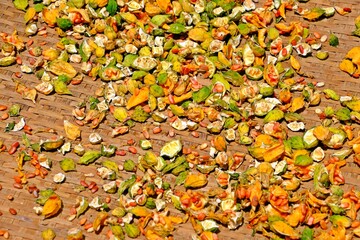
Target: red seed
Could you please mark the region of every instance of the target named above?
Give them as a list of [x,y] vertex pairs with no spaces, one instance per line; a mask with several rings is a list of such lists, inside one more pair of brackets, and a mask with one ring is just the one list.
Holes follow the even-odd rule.
[[10,214],[15,215],[17,215],[17,211],[13,208],[9,208],[9,210]]
[[171,129],[170,129],[168,134],[170,138],[171,137],[174,137],[175,135],[175,131]]
[[192,133],[191,131],[191,135],[196,138],[199,138],[199,133],[197,131],[193,131]]
[[20,78],[23,76],[21,72],[16,72],[14,73],[15,77]]
[[134,147],[130,146],[128,149],[129,152],[133,154],[136,154],[137,153],[137,149]]
[[208,124],[202,121],[203,122],[201,122],[198,124],[202,127],[207,127]]
[[83,179],[82,181],[81,179],[80,184],[86,188],[90,187],[89,186]]
[[284,58],[287,54],[287,49],[285,48],[283,48],[281,52],[282,56],[284,56]]
[[91,190],[92,193],[96,193],[99,189],[99,187],[98,186],[94,186]]
[[304,48],[301,44],[299,47],[299,50],[302,55],[304,52]]
[[169,94],[168,97],[168,101],[169,99],[170,104],[175,104],[176,103],[173,95]]
[[4,112],[1,116],[1,120],[5,120],[9,118],[9,114],[5,112],[5,114]]
[[152,110],[151,109],[149,105],[145,105],[143,108],[143,110],[147,113],[151,113]]
[[91,181],[88,187],[90,190],[96,186],[96,183],[93,181]]
[[28,40],[27,42],[27,46],[30,47],[34,42],[34,40]]
[[20,177],[18,176],[14,176],[14,180],[16,184],[17,183],[21,184],[22,181]]
[[320,33],[316,32],[314,32],[314,34],[315,38],[320,39],[321,37]]
[[71,85],[77,85],[81,84],[82,80],[83,79],[79,79],[77,80],[71,80]]
[[343,9],[343,10],[349,13],[351,12],[351,8],[346,7],[344,8]]
[[10,155],[14,154],[19,146],[21,144],[18,142],[14,142],[11,146],[11,147],[8,152]]
[[134,139],[130,139],[127,141],[127,145],[131,145],[135,144],[135,140]]
[[125,156],[126,155],[126,151],[124,150],[116,150],[115,154],[116,152],[116,155],[121,156]]
[[19,183],[15,183],[13,184],[14,188],[21,189],[24,187]]
[[92,223],[87,223],[89,224],[84,225],[84,230],[86,230],[90,229],[93,225]]
[[34,65],[36,63],[36,59],[34,58],[30,58],[29,61],[30,65]]
[[182,152],[184,155],[187,155],[191,153],[191,149],[189,148],[187,148],[183,147]]
[[87,218],[85,217],[84,217],[80,219],[79,223],[81,226],[85,224],[87,222]]
[[16,62],[19,66],[20,65],[22,64],[22,60],[20,56],[16,57]]
[[172,111],[168,111],[167,116],[168,114],[169,119],[170,118],[174,117],[174,113]]
[[25,125],[23,129],[26,131],[32,131],[32,129],[29,125]]
[[80,120],[75,120],[75,123],[80,126],[84,126],[84,122],[83,122]]
[[7,110],[7,106],[4,105],[0,105],[0,111],[2,111]]
[[111,114],[113,114],[115,110],[115,106],[111,105],[110,107],[109,105],[109,110]]
[[153,129],[153,133],[156,134],[163,132],[162,131],[161,127],[156,127]]
[[146,139],[150,139],[150,135],[148,131],[146,130],[148,129],[144,129],[143,132],[142,132],[145,138]]

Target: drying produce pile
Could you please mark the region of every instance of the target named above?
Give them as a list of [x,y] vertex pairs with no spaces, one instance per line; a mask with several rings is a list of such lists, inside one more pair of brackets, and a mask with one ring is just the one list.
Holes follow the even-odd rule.
[[[326,61],[330,54],[322,46],[335,47],[342,44],[334,33],[322,35],[309,29],[309,22],[330,18],[336,14],[344,15],[351,12],[350,8],[340,6],[305,8],[307,1],[267,1],[261,6],[250,0],[241,1],[221,0],[138,1],[114,0],[13,0],[14,6],[19,13],[23,10],[26,39],[20,37],[16,31],[12,34],[2,33],[0,71],[11,65],[18,65],[18,72],[14,73],[15,92],[35,103],[39,95],[72,95],[71,88],[79,88],[88,81],[98,82],[98,89],[79,101],[72,113],[72,119],[64,120],[64,131],[40,130],[28,125],[21,113],[21,105],[0,106],[1,120],[8,122],[4,132],[23,132],[22,141],[7,146],[0,141],[0,158],[12,158],[18,163],[13,187],[30,193],[36,197],[33,214],[41,215],[45,220],[62,216],[64,207],[71,209],[67,220],[74,222],[67,235],[58,237],[76,240],[105,234],[110,239],[140,238],[141,234],[146,239],[173,239],[172,233],[183,224],[190,222],[193,228],[193,239],[215,240],[219,231],[234,231],[246,227],[270,239],[350,239],[354,236],[360,237],[360,221],[356,219],[360,204],[360,193],[358,189],[344,190],[345,180],[341,168],[351,160],[360,165],[360,138],[355,133],[354,128],[360,121],[360,99],[354,96],[341,96],[323,82],[318,82],[299,64],[308,57]],[[79,194],[71,206],[64,204],[55,188],[40,189],[32,183],[33,178],[47,178],[53,167],[49,155],[58,151],[64,158],[58,163],[63,171],[52,176],[56,184],[65,183],[67,174],[85,166],[96,164],[98,182],[85,180],[92,175],[84,172],[85,178],[72,190]],[[360,77],[360,46],[352,48],[340,63],[338,71],[343,71],[355,78]],[[195,138],[203,137],[202,132],[207,132],[211,137],[196,146],[186,146],[178,135],[178,131],[187,131]],[[59,42],[53,46],[32,41],[34,35],[46,37],[49,28],[54,28]],[[306,124],[302,111],[313,108],[320,119],[317,125]],[[173,139],[164,143],[160,149],[153,148],[154,135],[165,134]],[[104,142],[97,129],[106,124],[111,130],[112,141]],[[55,239],[56,229],[50,228],[42,232],[42,239]],[[317,108],[324,97],[333,101],[335,107]],[[33,86],[23,81],[30,74],[35,74],[39,83]],[[53,137],[35,142],[34,136],[45,131]],[[142,129],[141,141],[133,140],[132,129]],[[298,21],[287,21],[285,14],[290,11],[297,13]],[[126,146],[118,146],[118,137],[128,135]],[[354,36],[359,36],[360,17],[355,20]],[[13,234],[1,226],[0,234],[6,238]],[[93,129],[88,139],[81,136],[84,129]],[[238,151],[230,151],[227,146],[231,143],[239,146]],[[245,171],[239,170],[245,160],[251,163]],[[86,197],[81,193],[91,191],[93,198]],[[106,199],[96,195],[101,192],[107,194]],[[96,211],[95,217],[90,217],[89,210]],[[161,126],[169,126],[169,131],[165,133]],[[17,215],[16,209],[11,208],[9,213]],[[31,54],[26,62],[23,54]],[[109,202],[117,202],[114,208]]]

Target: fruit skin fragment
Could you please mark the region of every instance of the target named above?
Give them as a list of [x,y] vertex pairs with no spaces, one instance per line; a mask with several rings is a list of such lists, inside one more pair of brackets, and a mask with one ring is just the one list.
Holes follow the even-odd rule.
[[45,229],[47,230],[42,231],[41,236],[43,240],[51,240],[55,239],[56,235],[57,234],[53,231],[55,230],[53,230],[49,228],[50,229]]
[[66,158],[61,161],[60,160],[60,165],[61,169],[65,172],[74,171],[76,170],[76,165],[74,161],[75,160],[73,160],[69,158]]
[[56,75],[65,75],[69,77],[71,79],[75,77],[77,73],[76,71],[70,63],[69,65],[69,63],[59,59],[57,59],[49,63],[48,68],[49,71]]
[[311,9],[309,13],[304,14],[303,16],[306,20],[313,21],[319,20],[325,13],[325,10],[321,8],[317,7],[316,7],[312,9]]
[[4,67],[9,66],[15,63],[16,61],[16,57],[11,56],[7,56],[7,57],[0,58],[0,67]]
[[334,46],[335,47],[339,45],[339,41],[338,37],[334,34],[331,34],[329,37],[329,42],[330,46]]
[[184,183],[184,187],[189,188],[198,188],[202,187],[206,185],[208,181],[206,175],[202,174],[189,174],[186,178]]
[[125,231],[128,237],[133,238],[137,238],[141,234],[140,230],[138,226],[134,224],[125,223]]
[[100,151],[90,150],[88,151],[86,151],[83,156],[79,159],[78,164],[84,165],[88,165],[94,162],[102,156],[101,152]]
[[282,235],[288,236],[294,238],[299,238],[299,234],[290,226],[285,222],[283,221],[275,221],[270,223],[270,227],[272,228],[278,233]]
[[13,3],[16,9],[18,9],[24,11],[27,9],[28,5],[29,5],[28,0],[14,0]]
[[81,131],[79,127],[77,125],[73,124],[66,120],[64,120],[64,126],[65,132],[67,136],[70,140],[75,140],[81,136]]
[[49,218],[56,215],[61,209],[62,207],[62,202],[59,196],[55,194],[49,197],[49,198],[45,203],[43,209],[42,214],[44,217],[45,218]]
[[349,75],[353,75],[356,71],[356,68],[354,64],[353,64],[351,60],[347,59],[343,59],[339,66],[340,70],[341,70],[349,74]]

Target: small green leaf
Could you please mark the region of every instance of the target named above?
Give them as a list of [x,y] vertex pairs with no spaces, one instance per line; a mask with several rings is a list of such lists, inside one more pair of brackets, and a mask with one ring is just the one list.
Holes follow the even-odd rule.
[[106,5],[106,10],[108,11],[111,16],[114,16],[115,15],[117,11],[117,6],[118,8],[116,0],[109,0],[107,6]]
[[56,23],[57,21],[57,26],[63,30],[65,31],[71,28],[72,26],[73,25],[71,20],[66,18],[57,18]]
[[16,9],[20,10],[25,11],[28,6],[29,5],[28,0],[14,0],[13,3]]
[[15,126],[15,122],[10,122],[12,123],[8,123],[5,128],[4,132],[8,132],[13,130]]
[[66,84],[67,83],[65,83],[59,79],[55,79],[53,82],[54,88],[56,93],[60,94],[61,95],[72,95],[71,91],[68,88]]
[[305,227],[303,231],[301,236],[301,240],[313,240],[313,235],[314,231],[310,228],[309,227]]
[[8,113],[9,113],[10,117],[15,117],[19,115],[20,113],[21,106],[19,104],[15,104],[11,106]]
[[60,160],[60,165],[61,169],[65,172],[74,171],[76,170],[76,165],[73,159],[67,158],[66,158],[61,161]]
[[313,159],[310,157],[306,155],[300,155],[296,157],[294,164],[296,166],[301,166],[303,167],[311,165],[313,163]]
[[186,31],[184,30],[186,30],[184,25],[179,23],[173,23],[172,25],[171,23],[169,30],[167,30],[171,33],[176,34],[180,34],[184,32]]
[[211,93],[211,89],[207,86],[203,86],[205,87],[202,87],[199,91],[195,92],[194,91],[192,96],[193,100],[197,103],[200,103],[206,100],[209,96]]
[[339,40],[337,36],[333,34],[331,34],[329,38],[329,43],[330,45],[335,47],[339,45]]

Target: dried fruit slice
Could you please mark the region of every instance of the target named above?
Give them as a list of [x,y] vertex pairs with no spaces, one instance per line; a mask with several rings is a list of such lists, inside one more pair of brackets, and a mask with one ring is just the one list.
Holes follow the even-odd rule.
[[250,79],[253,80],[260,80],[263,76],[263,72],[260,68],[256,67],[248,67],[245,71],[246,76]]
[[160,155],[161,157],[165,157],[172,158],[176,156],[182,149],[182,144],[180,140],[174,140],[169,142],[168,142],[161,148]]

